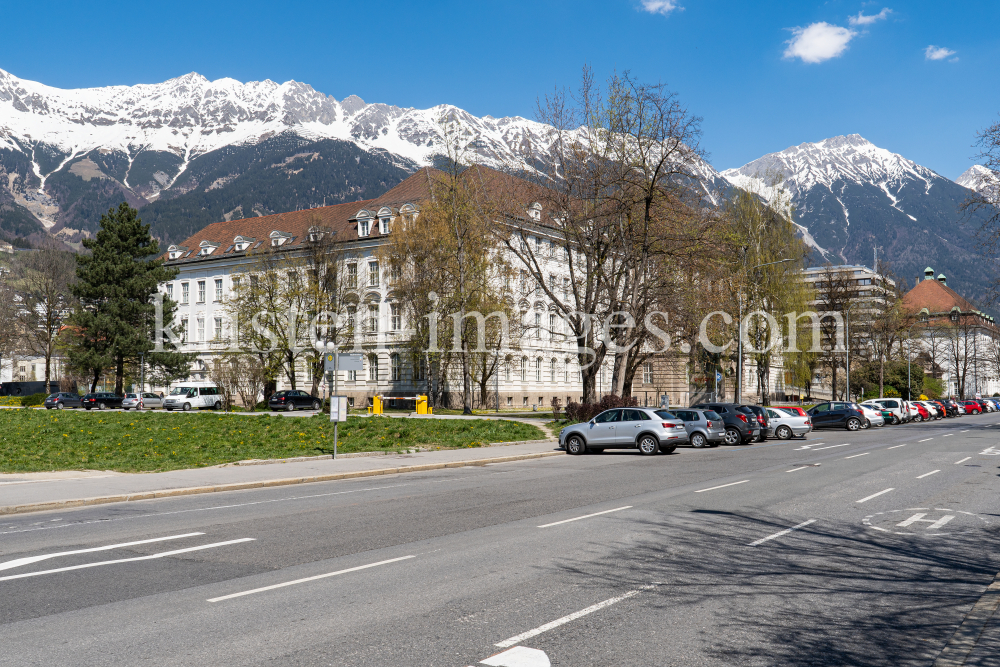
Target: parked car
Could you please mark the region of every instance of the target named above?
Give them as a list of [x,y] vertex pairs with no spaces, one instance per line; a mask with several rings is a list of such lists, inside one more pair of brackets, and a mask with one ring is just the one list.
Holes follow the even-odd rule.
[[213,384],[199,384],[191,383],[175,387],[163,401],[163,406],[168,412],[177,409],[188,411],[194,408],[206,408],[221,409],[222,405],[219,389]]
[[124,398],[111,392],[95,392],[86,394],[81,401],[83,407],[87,410],[95,408],[101,410],[112,408],[120,408]]
[[812,423],[808,415],[803,416],[796,413],[791,413],[781,408],[768,408],[768,415],[771,431],[771,435],[779,439],[787,440],[793,437],[803,437],[812,430]]
[[913,420],[919,422],[932,420],[933,418],[928,409],[917,401],[910,401],[910,405],[912,409],[916,410],[917,416]]
[[291,412],[296,409],[307,409],[320,410],[322,405],[319,399],[310,395],[303,391],[299,390],[285,390],[276,392],[269,397],[268,406],[272,411],[283,410]]
[[78,394],[67,392],[58,392],[50,395],[44,400],[44,408],[51,409],[78,408],[83,407],[82,399]]
[[[646,408],[615,408],[601,413],[588,422],[572,425],[560,431],[559,442],[568,454],[579,455],[589,451],[598,451],[613,448],[638,449],[641,455],[652,455],[660,452],[668,454],[674,451],[678,445],[687,442],[687,432],[683,422],[667,411],[656,411]],[[671,419],[664,418],[663,413],[671,415]]]
[[863,414],[865,421],[864,428],[868,428],[873,426],[880,427],[885,425],[885,419],[883,418],[881,409],[876,409],[869,405],[854,403],[850,406]]
[[982,406],[978,402],[974,400],[966,400],[962,402],[965,407],[968,414],[975,415],[981,414],[983,410]]
[[669,419],[672,411],[672,416],[683,422],[687,433],[690,445],[697,448],[708,446],[716,446],[725,441],[726,433],[724,421],[720,415],[711,410],[689,409],[675,409],[670,412],[664,411],[656,411],[659,416]]
[[700,403],[692,406],[693,408],[713,411],[722,417],[726,430],[726,436],[725,441],[727,445],[750,444],[759,434],[761,426],[752,413],[744,412],[743,407],[732,403]]
[[795,406],[773,406],[776,408],[789,413],[790,414],[798,414],[799,416],[806,417],[808,416],[804,408]]
[[924,401],[916,401],[917,404],[925,408],[929,415],[931,420],[936,420],[944,418],[945,415],[944,410],[931,401]]
[[740,406],[752,412],[761,427],[761,431],[758,437],[758,441],[764,442],[770,433],[771,426],[769,420],[767,409],[761,406],[750,404]]
[[997,410],[995,405],[985,399],[976,399],[984,408],[984,412],[994,412]]
[[865,417],[860,411],[853,408],[849,402],[825,402],[817,405],[807,411],[810,416],[814,429],[827,428],[845,428],[851,431],[856,431],[862,428]]
[[910,421],[911,418],[909,413],[906,409],[903,400],[896,398],[882,398],[878,399],[871,399],[861,404],[864,405],[869,405],[875,408],[880,408],[889,412],[893,415],[890,421],[893,424],[898,424]]
[[[148,409],[163,408],[163,402],[159,395],[151,392],[141,392],[142,408]],[[122,403],[122,408],[127,411],[133,408],[138,409],[140,402],[140,393],[127,393]]]
[[949,401],[941,399],[937,399],[932,401],[941,408],[944,412],[946,417],[957,417],[958,415],[957,409],[952,405]]

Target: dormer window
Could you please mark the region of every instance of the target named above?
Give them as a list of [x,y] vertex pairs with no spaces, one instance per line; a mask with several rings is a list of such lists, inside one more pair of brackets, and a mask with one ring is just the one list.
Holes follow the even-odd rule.
[[240,236],[235,237],[233,242],[235,251],[240,252],[247,251],[256,240],[257,239],[253,238]]
[[379,221],[379,231],[380,235],[387,235],[390,231],[393,214],[392,209],[388,207],[381,207],[377,214]]
[[363,209],[357,213],[356,217],[358,224],[358,237],[368,237],[371,231],[372,218],[374,217],[372,213]]
[[200,243],[199,248],[198,256],[202,257],[210,255],[219,247],[219,244],[210,242],[205,240]]
[[408,203],[399,208],[399,214],[402,219],[404,227],[408,226],[416,220],[418,212],[412,204]]
[[175,245],[171,245],[168,249],[168,258],[171,260],[175,260],[181,258],[188,249],[187,247],[179,246]]
[[536,222],[540,222],[542,208],[541,204],[536,202],[531,205],[528,210],[528,215],[529,219]]
[[275,230],[271,232],[269,236],[272,247],[279,247],[284,245],[289,242],[291,238],[291,234]]
[[318,242],[322,240],[325,234],[325,230],[315,226],[312,226],[308,231],[308,238],[309,242],[314,243]]

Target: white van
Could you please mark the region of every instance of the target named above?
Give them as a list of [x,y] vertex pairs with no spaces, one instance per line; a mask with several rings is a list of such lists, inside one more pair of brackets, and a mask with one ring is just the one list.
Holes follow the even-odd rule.
[[197,383],[185,383],[172,388],[169,394],[163,401],[163,406],[168,412],[177,409],[185,411],[204,408],[222,409],[221,393],[215,384]]

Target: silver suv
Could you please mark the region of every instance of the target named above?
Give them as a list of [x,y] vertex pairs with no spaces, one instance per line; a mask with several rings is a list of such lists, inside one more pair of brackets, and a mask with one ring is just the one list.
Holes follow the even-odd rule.
[[698,448],[709,446],[718,446],[725,441],[726,431],[722,417],[713,411],[698,409],[674,409],[669,412],[661,411],[656,412],[662,416],[670,414],[683,421],[691,446]]
[[668,454],[674,451],[678,445],[688,442],[687,432],[682,421],[675,418],[666,419],[651,408],[616,408],[604,411],[588,422],[565,427],[559,434],[559,442],[568,454],[577,455],[587,452],[613,448],[637,448],[642,455],[651,455],[661,452]]

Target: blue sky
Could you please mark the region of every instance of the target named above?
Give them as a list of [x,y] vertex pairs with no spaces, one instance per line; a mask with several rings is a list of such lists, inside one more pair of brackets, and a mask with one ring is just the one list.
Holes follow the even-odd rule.
[[497,2],[448,1],[417,3],[388,0],[308,2],[216,1],[156,3],[0,0],[4,26],[0,49],[0,67],[16,75],[62,88],[157,82],[195,70],[209,78],[299,80],[339,99],[355,93],[368,101],[420,107],[449,102],[477,114],[534,116],[536,98],[558,86],[574,86],[585,63],[602,79],[615,70],[630,70],[641,80],[665,82],[703,122],[703,145],[717,169],[739,166],[766,153],[840,134],[856,133],[954,179],[973,162],[975,134],[1000,114],[1000,1],[920,2],[677,0],[545,0]]

